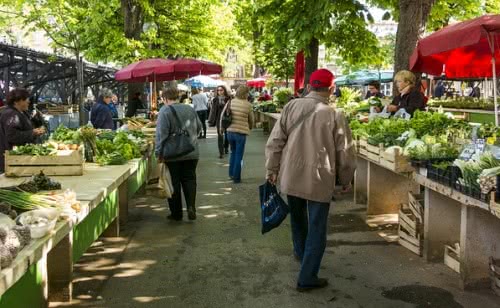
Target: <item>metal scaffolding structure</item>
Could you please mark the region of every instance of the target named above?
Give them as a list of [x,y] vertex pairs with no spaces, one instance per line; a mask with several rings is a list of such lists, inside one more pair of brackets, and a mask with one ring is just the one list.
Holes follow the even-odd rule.
[[[76,103],[76,92],[78,88],[77,81],[77,64],[75,59],[42,52],[22,47],[0,43],[0,97],[5,99],[10,87],[24,87],[30,89],[36,101],[46,92],[56,93],[63,103],[69,102]],[[94,95],[98,92],[100,87],[106,87],[115,90],[122,98],[125,96],[126,88],[124,84],[116,82],[114,79],[115,68],[84,62],[84,85],[85,89],[91,88]]]

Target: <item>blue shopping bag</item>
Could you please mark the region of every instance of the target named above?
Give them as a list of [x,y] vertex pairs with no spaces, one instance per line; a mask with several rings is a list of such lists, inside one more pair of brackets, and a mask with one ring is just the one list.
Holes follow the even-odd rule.
[[279,226],[286,217],[289,212],[289,207],[281,197],[278,192],[276,186],[266,181],[267,182],[259,187],[259,192],[261,208],[262,224],[262,234],[266,233]]

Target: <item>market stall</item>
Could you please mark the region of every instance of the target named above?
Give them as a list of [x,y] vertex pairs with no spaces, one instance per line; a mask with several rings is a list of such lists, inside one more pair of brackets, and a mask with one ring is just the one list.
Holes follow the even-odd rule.
[[461,282],[464,289],[489,286],[491,273],[490,260],[500,259],[498,232],[500,232],[500,217],[496,200],[492,193],[497,185],[496,179],[500,171],[500,161],[496,158],[499,130],[492,123],[475,126],[463,121],[454,120],[441,113],[417,112],[411,120],[393,119],[376,119],[364,124],[354,119],[351,123],[353,135],[357,136],[358,166],[355,179],[355,202],[367,204],[367,215],[379,215],[398,214],[399,227],[398,231],[399,241],[402,245],[431,262],[442,261],[460,273]]
[[[85,163],[83,175],[51,176],[49,180],[59,183],[64,195],[69,194],[74,199],[75,206],[72,211],[64,211],[64,215],[60,215],[54,228],[42,237],[33,239],[11,260],[2,259],[3,265],[0,271],[0,307],[44,307],[50,300],[63,301],[70,301],[72,296],[72,267],[99,236],[118,236],[120,224],[126,222],[129,198],[144,186],[148,175],[149,164],[154,162],[151,142],[141,138],[138,132],[123,132],[113,133],[104,131],[97,133],[95,153],[86,157],[99,163]],[[88,128],[73,131],[60,127],[51,137],[52,142],[66,143],[70,148],[77,141],[92,148],[88,141]],[[8,177],[4,174],[0,176],[0,187],[21,187],[25,190],[27,178],[17,177]],[[36,148],[23,148],[22,154],[27,155]],[[1,200],[15,203],[15,199],[7,196]],[[38,194],[23,193],[29,198]],[[47,152],[36,152],[42,156]],[[53,203],[57,209],[60,203]],[[5,190],[0,189],[0,195]]]

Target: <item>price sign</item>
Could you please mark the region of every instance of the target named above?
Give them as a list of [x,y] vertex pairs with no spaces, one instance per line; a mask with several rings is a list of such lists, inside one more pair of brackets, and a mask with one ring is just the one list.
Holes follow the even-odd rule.
[[485,149],[486,144],[485,139],[476,139],[474,143],[476,151],[476,153],[483,153]]
[[469,161],[473,156],[476,152],[476,145],[474,144],[466,144],[459,157],[460,160]]

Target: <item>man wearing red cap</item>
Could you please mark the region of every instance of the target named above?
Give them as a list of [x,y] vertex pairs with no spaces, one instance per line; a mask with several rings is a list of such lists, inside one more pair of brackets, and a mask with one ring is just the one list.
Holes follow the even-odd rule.
[[267,180],[273,184],[279,183],[281,192],[287,195],[290,211],[293,243],[295,257],[302,262],[296,290],[303,291],[325,287],[329,282],[325,279],[317,277],[326,245],[328,214],[338,172],[340,183],[346,187],[352,182],[355,168],[355,156],[352,145],[351,132],[343,114],[328,106],[328,99],[335,90],[334,75],[326,69],[321,69],[311,73],[309,86],[310,92],[307,96],[290,101],[284,108],[280,119],[274,127],[266,145],[266,158]]

